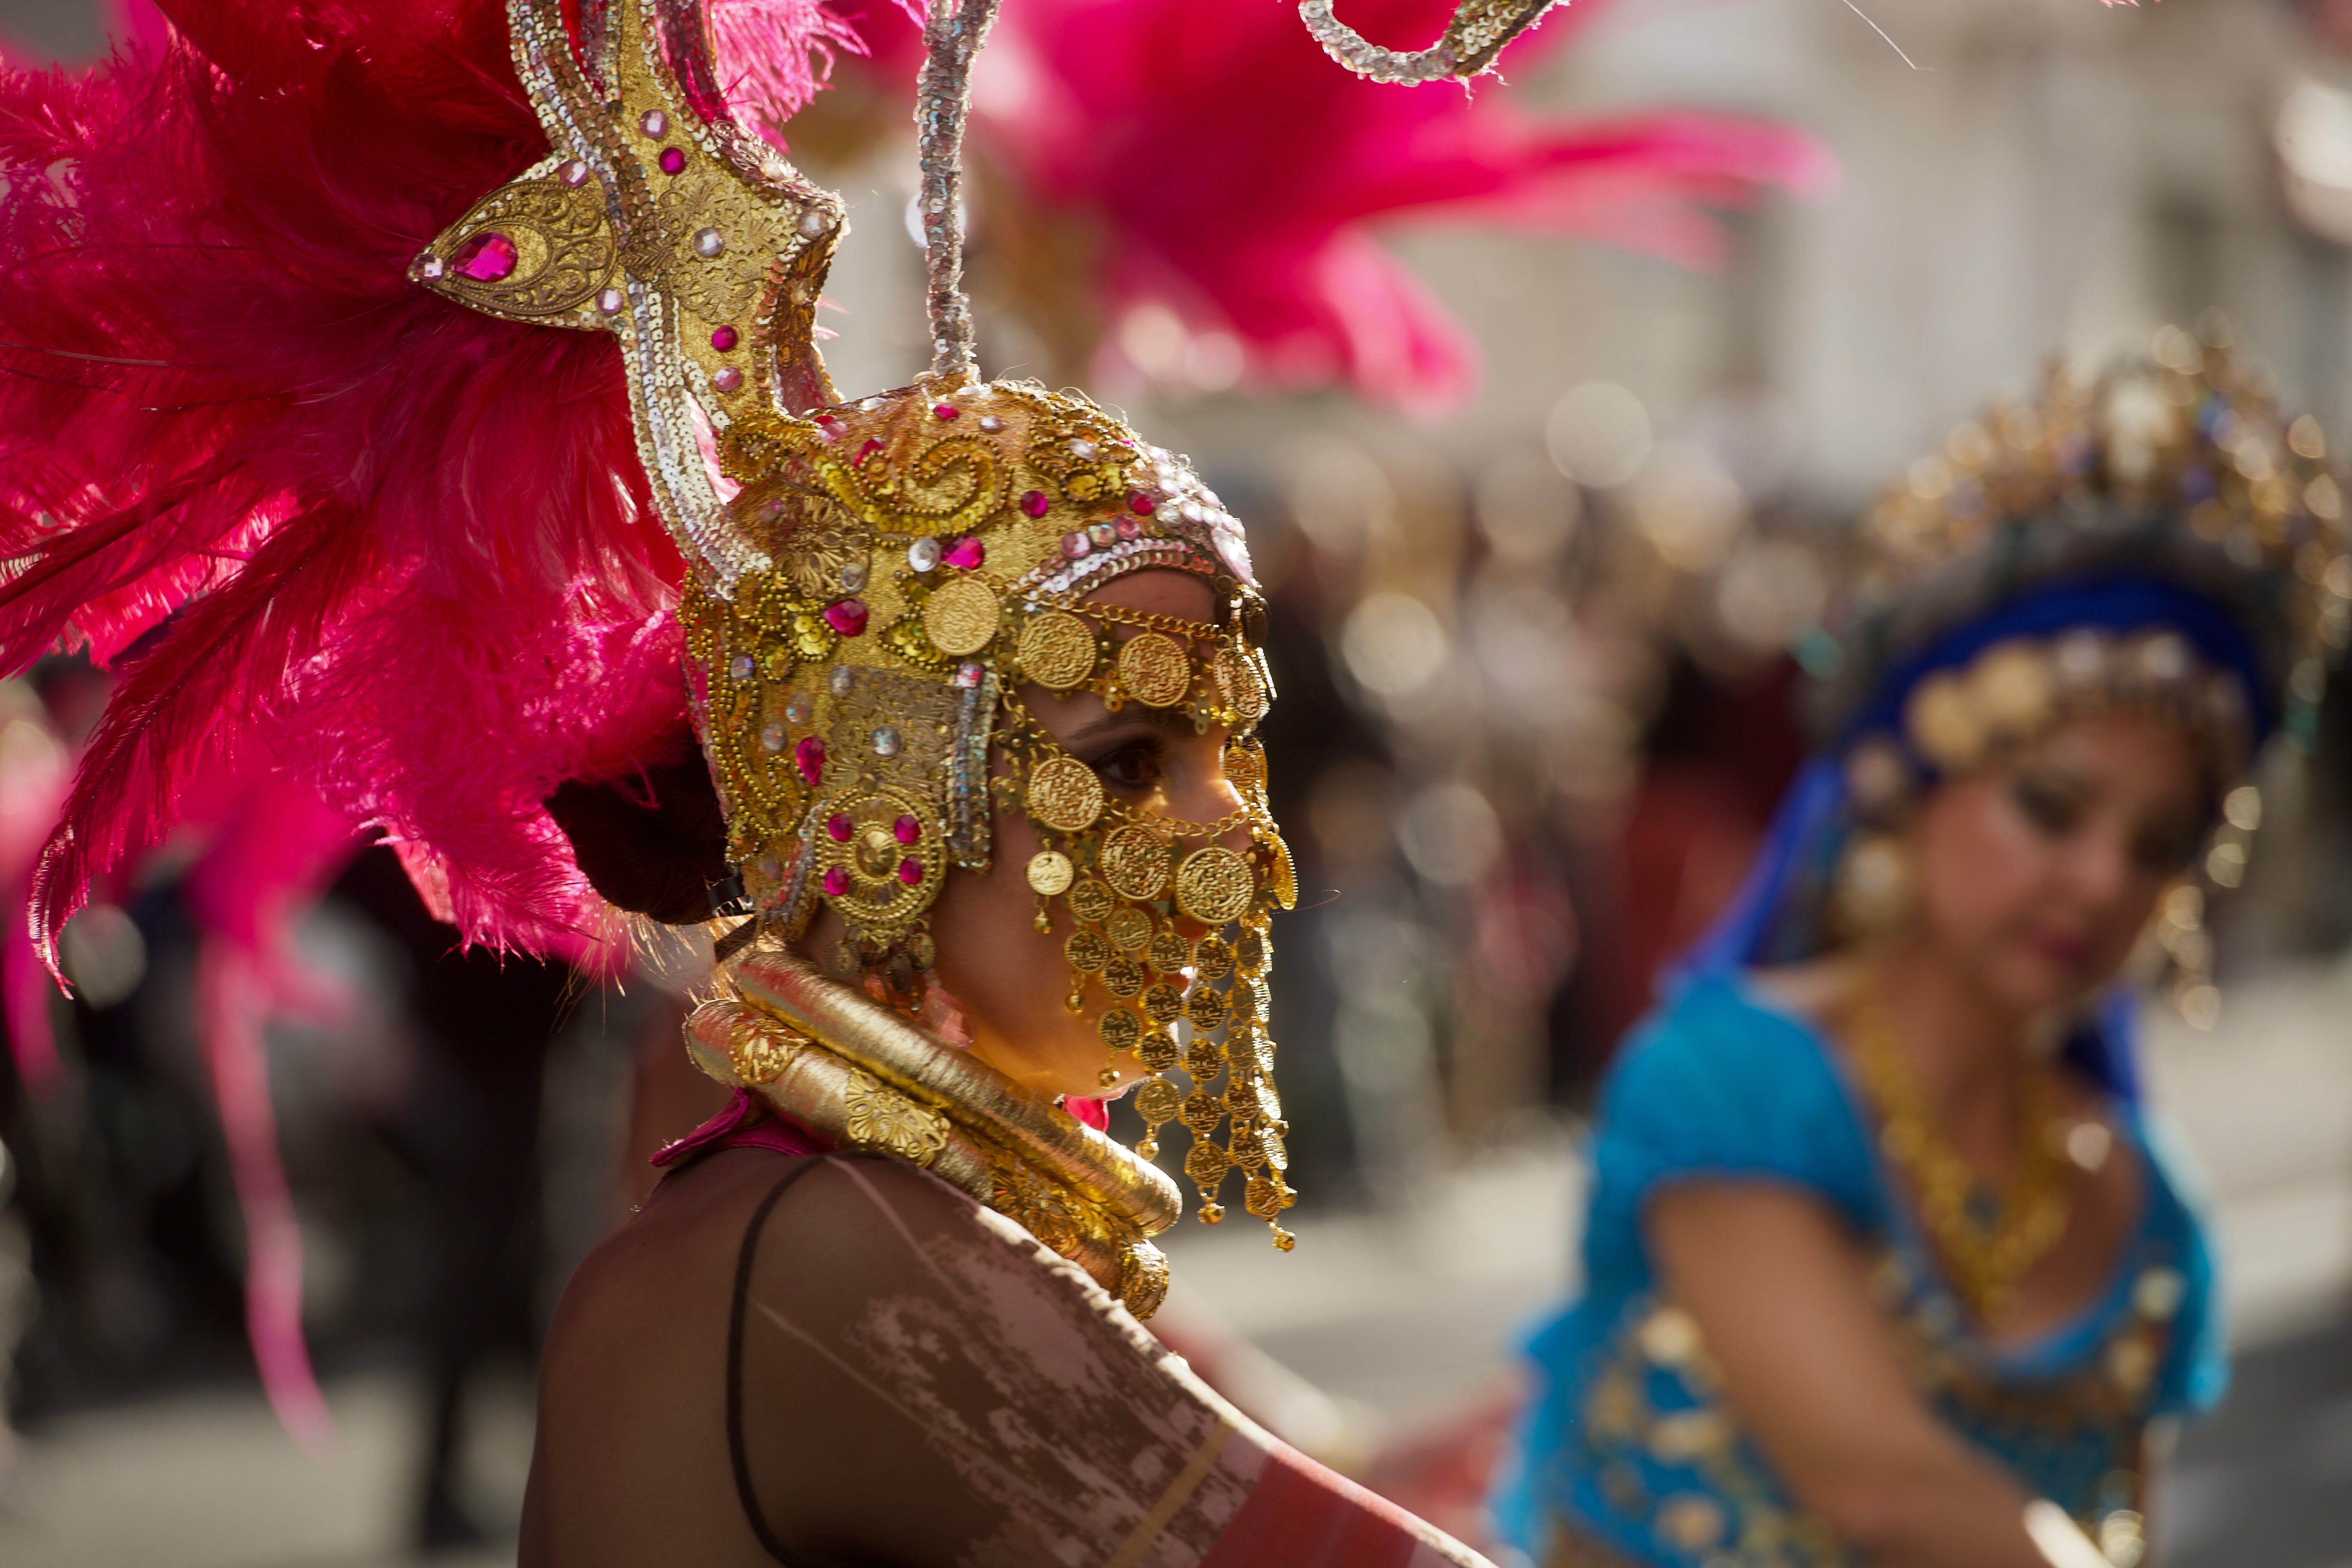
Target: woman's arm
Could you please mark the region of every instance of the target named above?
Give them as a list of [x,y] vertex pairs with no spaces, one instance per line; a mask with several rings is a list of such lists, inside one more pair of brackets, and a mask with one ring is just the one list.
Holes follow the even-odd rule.
[[1672,1187],[1652,1198],[1644,1213],[1644,1234],[1671,1298],[1696,1319],[1739,1417],[1801,1502],[1859,1553],[1885,1568],[2074,1568],[2105,1561],[2054,1506],[2035,1508],[2009,1474],[1972,1450],[1933,1415],[1906,1377],[1891,1327],[1871,1294],[1865,1260],[1837,1218],[1814,1200],[1783,1185],[1707,1183]]

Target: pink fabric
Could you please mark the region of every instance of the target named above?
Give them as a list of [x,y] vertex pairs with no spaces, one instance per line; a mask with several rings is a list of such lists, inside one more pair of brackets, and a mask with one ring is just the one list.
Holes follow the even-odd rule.
[[1080,1122],[1098,1131],[1108,1132],[1108,1121],[1106,1099],[1084,1097],[1065,1097],[1060,1103],[1062,1108]]
[[812,1155],[831,1152],[834,1145],[808,1129],[768,1112],[746,1089],[736,1089],[727,1107],[686,1136],[667,1145],[651,1157],[652,1165],[666,1168],[727,1149],[755,1148],[793,1155]]

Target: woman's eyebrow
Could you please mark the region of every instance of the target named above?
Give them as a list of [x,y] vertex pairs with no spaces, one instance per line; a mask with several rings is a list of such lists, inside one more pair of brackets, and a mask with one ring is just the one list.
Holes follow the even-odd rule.
[[1105,713],[1077,727],[1061,740],[1065,746],[1090,739],[1125,727],[1136,725],[1142,721],[1136,715],[1124,713]]

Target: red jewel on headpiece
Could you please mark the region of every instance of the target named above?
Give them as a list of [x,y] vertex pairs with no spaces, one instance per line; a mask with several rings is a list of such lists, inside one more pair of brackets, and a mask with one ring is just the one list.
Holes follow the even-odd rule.
[[837,842],[847,842],[853,831],[854,826],[848,815],[837,813],[830,816],[826,824],[827,834]]
[[943,404],[935,405],[933,410],[935,416],[943,421],[952,421],[960,416],[960,409],[951,405]]
[[474,280],[488,282],[502,280],[511,275],[518,266],[518,250],[512,239],[503,233],[484,230],[467,240],[451,258],[448,266],[451,270]]
[[827,605],[823,612],[823,618],[835,633],[844,637],[856,637],[866,628],[868,610],[860,599],[845,598]]
[[1022,497],[1019,504],[1025,514],[1034,519],[1043,518],[1050,508],[1050,502],[1043,491],[1030,490]]
[[731,351],[739,342],[739,331],[730,325],[721,325],[713,331],[710,341],[714,349],[722,353]]
[[849,877],[845,868],[837,866],[826,868],[823,879],[824,891],[830,897],[838,898],[847,895],[850,884]]
[[901,815],[896,820],[894,826],[894,836],[902,846],[911,846],[918,841],[920,832],[919,823],[912,815]]
[[861,466],[870,457],[883,448],[884,443],[877,437],[869,437],[862,445],[853,462],[853,466]]
[[675,175],[682,172],[686,163],[686,156],[680,149],[672,147],[664,150],[658,157],[659,166],[665,174]]
[[942,553],[941,560],[946,563],[960,570],[970,571],[979,568],[984,562],[986,555],[985,546],[976,536],[967,534],[951,542]]
[[809,737],[798,742],[794,750],[795,765],[805,784],[814,786],[821,782],[825,758],[825,748],[822,738]]
[[903,884],[911,887],[919,885],[923,876],[923,867],[919,859],[910,857],[901,860],[898,869],[898,877]]
[[1129,507],[1134,513],[1143,516],[1152,515],[1156,509],[1156,502],[1150,495],[1140,492],[1135,492],[1129,496]]

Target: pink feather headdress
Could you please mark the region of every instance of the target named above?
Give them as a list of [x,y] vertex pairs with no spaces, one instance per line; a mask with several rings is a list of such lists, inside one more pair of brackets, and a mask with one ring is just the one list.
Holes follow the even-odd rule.
[[[458,311],[408,280],[411,258],[470,204],[546,153],[545,137],[518,83],[499,0],[164,0],[168,44],[129,47],[87,76],[10,70],[0,80],[0,667],[14,672],[56,647],[111,663],[141,642],[36,872],[31,921],[45,958],[95,876],[163,829],[189,782],[211,767],[274,760],[349,820],[386,833],[433,903],[468,938],[591,960],[619,934],[540,802],[566,777],[625,778],[686,734],[673,604],[683,565],[644,488],[619,361],[607,342]],[[713,7],[723,74],[787,115],[856,37],[823,0],[736,0]]]

